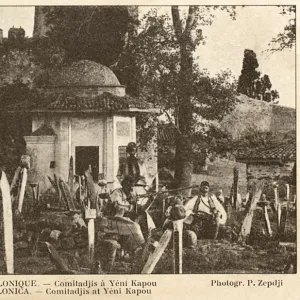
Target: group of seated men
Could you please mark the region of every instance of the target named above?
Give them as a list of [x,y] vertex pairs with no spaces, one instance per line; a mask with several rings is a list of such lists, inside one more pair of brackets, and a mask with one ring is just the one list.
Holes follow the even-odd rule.
[[[208,181],[203,181],[200,185],[198,195],[186,201],[186,203],[181,203],[184,207],[186,211],[186,216],[184,220],[184,246],[192,248],[196,246],[198,239],[209,238],[216,238],[219,231],[221,231],[227,220],[227,215],[222,203],[214,194],[209,193],[210,187]],[[142,213],[137,211],[137,199],[134,191],[134,187],[140,177],[140,174],[137,160],[135,156],[136,152],[136,145],[130,142],[126,150],[129,155],[122,173],[121,182],[121,187],[113,191],[110,195],[110,205],[111,203],[110,215],[116,217],[129,217],[132,221],[137,217],[136,213]]]
[[[210,239],[217,238],[217,234],[222,231],[222,229],[226,223],[227,218],[227,214],[222,204],[215,195],[209,193],[209,183],[206,181],[201,182],[198,195],[187,201],[184,205],[186,212],[186,216],[184,220],[184,246],[192,248],[197,246],[197,239]],[[136,205],[136,199],[133,190],[134,182],[130,177],[126,177],[122,182],[122,187],[113,191],[110,197],[114,208],[114,216],[117,217],[130,216],[130,213]]]

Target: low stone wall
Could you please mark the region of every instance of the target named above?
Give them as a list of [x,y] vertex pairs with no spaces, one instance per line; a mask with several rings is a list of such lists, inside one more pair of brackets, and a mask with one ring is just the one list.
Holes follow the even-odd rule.
[[[279,197],[282,198],[286,196],[285,187],[285,183],[291,183],[292,173],[294,162],[288,162],[283,165],[275,164],[267,164],[255,163],[257,164],[252,163],[247,165],[247,176],[248,186],[249,190],[258,180],[265,180],[266,184],[265,185],[265,192],[269,198],[274,198],[272,186],[273,181],[279,183]],[[295,193],[294,189],[290,188],[291,195]]]

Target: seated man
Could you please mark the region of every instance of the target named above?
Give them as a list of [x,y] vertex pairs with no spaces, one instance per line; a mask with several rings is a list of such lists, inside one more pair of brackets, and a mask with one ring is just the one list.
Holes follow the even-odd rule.
[[134,183],[135,183],[133,178],[129,176],[126,176],[122,181],[121,186],[122,184],[122,188],[118,188],[113,191],[110,195],[110,199],[113,210],[112,215],[117,216],[124,216],[125,213],[131,210],[135,201],[134,202],[133,189]]
[[214,239],[216,238],[219,230],[225,224],[227,219],[227,215],[225,210],[223,206],[217,199],[214,194],[209,194],[209,183],[206,181],[202,181],[200,185],[199,195],[194,198],[187,203],[185,207],[188,212],[188,216],[184,222],[184,238],[186,243],[188,247],[193,247],[197,245],[197,239],[209,238]]
[[101,217],[100,221],[100,225],[103,229],[107,236],[112,235],[113,236],[118,235],[118,240],[122,247],[127,250],[134,250],[139,247],[144,243],[144,238],[140,227],[138,223],[132,221],[132,218],[129,218],[133,209],[134,203],[134,198],[132,194],[132,188],[135,181],[130,177],[125,177],[122,182],[122,188],[119,188],[113,191],[110,196],[110,204],[106,208],[105,215],[108,217]]

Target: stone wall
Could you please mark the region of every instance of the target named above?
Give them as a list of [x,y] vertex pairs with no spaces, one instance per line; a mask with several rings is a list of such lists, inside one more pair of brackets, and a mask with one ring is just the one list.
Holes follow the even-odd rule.
[[292,176],[292,171],[294,164],[294,162],[286,162],[286,163],[282,165],[269,163],[270,164],[254,163],[248,163],[247,166],[247,176],[248,186],[252,186],[256,181],[264,179],[269,184],[270,184],[275,181],[277,181],[275,182],[281,181],[286,183],[289,182]]
[[274,105],[273,105],[272,109],[273,113],[272,124],[272,129],[274,133],[282,133],[293,130],[296,130],[296,110],[292,108]]
[[286,177],[290,177],[292,175],[292,171],[294,164],[294,162],[288,162],[283,165],[282,166],[278,164],[261,164],[257,163],[257,164],[252,163],[247,165],[247,176],[248,180],[252,180],[254,179],[258,180],[263,179],[272,180],[276,181],[280,178]]
[[230,114],[225,117],[221,124],[221,127],[232,134],[232,136],[236,139],[240,138],[247,130],[252,129],[259,129],[263,131],[269,131],[271,127],[272,121],[272,106],[265,102],[261,101],[241,98],[240,100],[241,102],[237,104],[235,110]]
[[292,108],[275,105],[262,101],[251,99],[244,95],[237,96],[238,102],[233,112],[227,115],[220,124],[220,127],[231,133],[234,138],[237,139],[243,135],[247,131],[254,129],[262,131],[271,131],[274,133],[281,133],[293,130],[296,130],[296,110]]

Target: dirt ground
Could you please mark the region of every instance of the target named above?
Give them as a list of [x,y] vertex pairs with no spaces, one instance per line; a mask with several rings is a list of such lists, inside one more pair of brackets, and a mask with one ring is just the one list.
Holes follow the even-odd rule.
[[[216,274],[220,273],[229,274],[236,274],[240,273],[249,274],[253,274],[257,273],[264,274],[279,274],[283,273],[285,267],[294,249],[288,249],[284,246],[272,244],[265,248],[248,246],[242,246],[236,243],[232,244],[225,241],[199,240],[197,250],[188,249],[184,249],[183,260],[183,273],[188,274],[207,274],[211,273]],[[17,251],[15,259],[15,270],[16,274],[60,274],[55,267],[46,253],[40,253],[36,256],[32,256],[28,253]],[[153,273],[158,274],[173,274],[173,249],[167,249],[157,265]],[[134,264],[132,261],[117,261],[114,268],[111,273],[118,274],[133,274]],[[74,255],[76,251],[70,252],[64,251],[60,251],[61,256],[65,259],[69,266],[74,268],[74,263],[67,260]],[[84,267],[82,264],[76,271],[84,273]],[[0,268],[4,270],[4,259],[1,260]]]
[[[228,240],[199,240],[197,249],[184,249],[183,256],[183,273],[190,274],[216,274],[220,273],[231,274],[245,273],[276,274],[283,273],[284,269],[291,257],[295,259],[296,247],[296,221],[295,214],[290,214],[287,222],[284,236],[278,238],[274,214],[270,213],[270,217],[273,236],[267,237],[261,211],[256,209],[251,233],[246,245],[238,244],[234,235]],[[50,218],[48,214],[41,216],[38,225],[44,224],[44,235],[47,228],[58,229],[64,232],[60,241],[53,242],[54,246],[70,269],[82,274],[88,273],[87,246],[86,230],[72,231],[66,221],[65,217],[53,218],[53,212]],[[20,241],[15,244],[15,274],[60,274],[52,262],[43,242],[43,235],[39,235],[40,241],[31,242]],[[121,258],[117,257],[114,267],[110,273],[119,274],[132,274],[140,272],[142,265],[137,265],[138,257],[131,256]],[[173,258],[172,241],[154,269],[153,274],[173,274]],[[238,233],[244,213],[233,213],[228,224],[232,231]],[[4,274],[4,254],[2,248],[0,254],[0,269]],[[96,235],[96,255],[101,257],[101,250],[98,243],[101,236]],[[154,232],[153,239],[158,240],[162,234],[162,230],[158,229]],[[30,220],[25,222],[28,228],[32,230],[34,221]],[[287,272],[294,274],[295,270],[291,266]],[[75,241],[75,235],[80,237]],[[26,238],[29,236],[27,231]],[[17,236],[15,238],[23,239]]]

